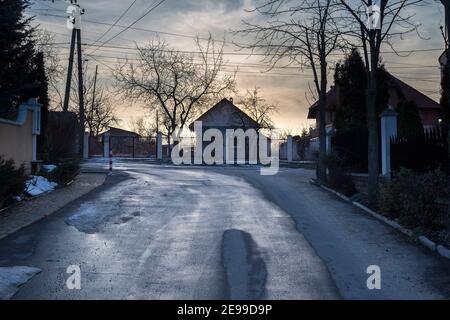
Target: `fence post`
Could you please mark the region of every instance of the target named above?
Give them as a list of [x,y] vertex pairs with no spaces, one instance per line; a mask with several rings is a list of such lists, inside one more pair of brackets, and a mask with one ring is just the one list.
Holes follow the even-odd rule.
[[89,158],[89,146],[90,134],[89,132],[85,132],[84,135],[83,153],[83,160],[88,160]]
[[104,133],[103,138],[103,154],[104,158],[109,158],[110,150],[110,133],[106,132],[108,133]]
[[391,178],[391,138],[397,136],[397,120],[398,114],[393,110],[391,106],[388,106],[385,111],[381,115],[381,146],[382,168],[382,175],[389,179]]
[[157,158],[158,160],[162,160],[163,158],[162,141],[162,134],[163,133],[159,132],[157,134]]
[[293,137],[290,135],[288,135],[287,140],[287,158],[288,162],[292,162],[293,160]]

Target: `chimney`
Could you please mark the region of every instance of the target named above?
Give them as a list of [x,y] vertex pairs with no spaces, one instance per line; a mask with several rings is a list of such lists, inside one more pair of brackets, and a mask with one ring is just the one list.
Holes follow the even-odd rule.
[[233,102],[233,97],[229,97],[231,98],[229,99],[232,104]]

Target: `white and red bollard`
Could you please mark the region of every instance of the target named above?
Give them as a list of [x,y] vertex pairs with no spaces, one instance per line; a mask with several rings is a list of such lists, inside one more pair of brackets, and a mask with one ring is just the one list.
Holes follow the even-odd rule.
[[113,164],[112,155],[112,149],[110,149],[109,152],[109,171],[108,175],[112,175]]

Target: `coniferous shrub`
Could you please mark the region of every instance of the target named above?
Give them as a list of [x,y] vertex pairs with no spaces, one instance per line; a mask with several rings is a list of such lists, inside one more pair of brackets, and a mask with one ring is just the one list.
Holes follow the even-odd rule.
[[337,154],[333,153],[327,157],[327,163],[328,171],[327,182],[330,187],[346,196],[350,197],[356,194],[357,190],[354,182],[346,166],[346,162],[344,158],[338,156]]
[[394,219],[398,219],[400,223],[410,228],[420,228],[426,230],[441,230],[446,227],[447,217],[447,212],[438,203],[439,199],[447,197],[448,193],[446,174],[439,170],[428,172],[423,174],[419,174],[407,169],[403,168],[393,180],[382,185],[380,189],[379,206],[383,213]]
[[65,185],[72,181],[79,172],[80,168],[79,161],[77,160],[67,160],[57,165],[56,169],[51,172],[43,174],[48,180],[55,182],[59,185]]
[[24,166],[22,165],[18,168],[16,168],[13,160],[6,160],[0,156],[0,208],[8,205],[14,202],[14,198],[22,195],[24,191],[26,179],[27,179]]

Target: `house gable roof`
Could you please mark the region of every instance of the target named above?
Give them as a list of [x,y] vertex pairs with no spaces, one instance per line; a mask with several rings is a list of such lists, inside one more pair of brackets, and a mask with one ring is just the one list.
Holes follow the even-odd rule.
[[[389,75],[389,92],[390,90],[389,104],[395,108],[397,106],[398,102],[404,99],[415,102],[419,110],[429,109],[433,109],[440,110],[440,104],[424,94],[391,74],[387,74]],[[336,87],[332,87],[327,93],[327,103],[326,110],[328,111],[332,110],[332,107],[336,105],[337,101],[337,91]],[[316,119],[319,102],[318,101],[309,108],[308,119]]]
[[132,136],[139,137],[139,134],[138,134],[134,132],[118,128],[114,127],[110,127],[110,129],[102,134],[108,133],[112,136]]
[[189,126],[192,131],[194,127],[194,122],[198,121],[202,121],[203,127],[216,128],[259,128],[259,124],[253,119],[248,115],[236,106],[228,99],[224,98],[219,102],[211,108],[204,113]]

